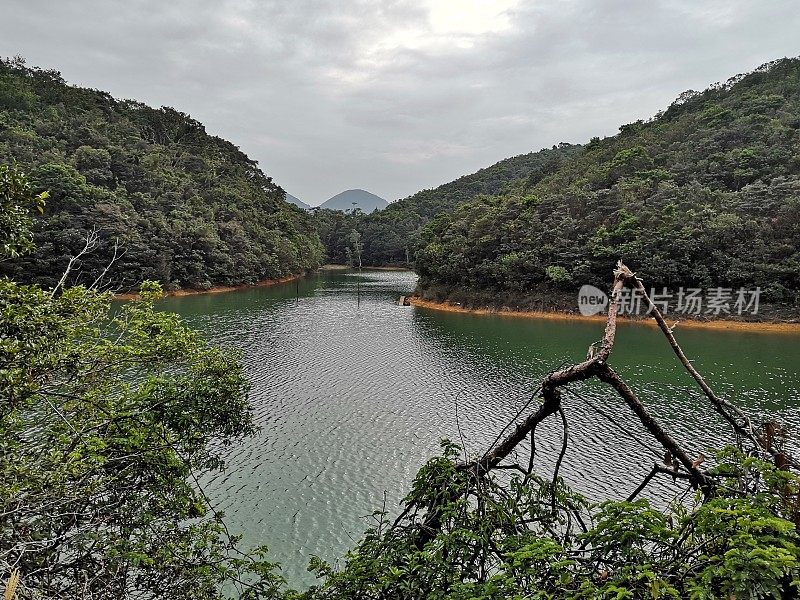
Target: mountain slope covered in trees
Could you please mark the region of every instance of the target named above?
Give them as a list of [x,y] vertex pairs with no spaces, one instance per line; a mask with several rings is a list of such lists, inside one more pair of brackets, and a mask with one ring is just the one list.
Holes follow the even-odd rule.
[[[595,600],[602,598],[794,598],[800,574],[800,479],[785,428],[771,418],[756,429],[747,413],[707,391],[697,410],[715,409],[730,425],[730,444],[704,465],[703,453],[695,461],[653,418],[607,360],[615,344],[615,322],[610,318],[602,343],[592,358],[547,374],[540,387],[542,403],[525,417],[531,399],[485,451],[469,460],[461,445],[443,439],[442,455],[431,458],[416,475],[396,519],[385,500],[352,550],[333,564],[313,555],[308,566],[321,581],[300,593],[289,589],[264,547],[248,549],[230,531],[201,484],[218,475],[224,464],[225,447],[257,432],[239,353],[207,343],[175,314],[159,310],[160,287],[144,281],[140,299],[112,308],[110,294],[67,284],[59,293],[0,277],[0,393],[4,401],[0,416],[0,513],[0,562],[6,599],[287,600],[446,600],[528,598]],[[558,469],[568,445],[566,407],[560,389],[594,377],[610,385],[639,418],[649,444],[634,438],[648,450],[656,441],[666,454],[627,499],[610,499],[598,504],[570,489]],[[33,247],[28,208],[41,206],[20,169],[0,165],[0,260],[28,253]],[[559,414],[564,428],[563,449],[553,474],[535,469],[533,449],[545,423]],[[516,460],[530,435],[531,452],[527,470]],[[614,288],[634,282],[632,272],[619,268]],[[707,385],[685,358],[685,365],[701,385]],[[665,493],[679,499],[662,508]],[[647,484],[662,479],[658,492]]]
[[480,195],[497,194],[512,182],[520,182],[524,185],[531,185],[556,168],[563,159],[579,151],[581,146],[561,144],[552,148],[508,158],[488,167],[432,189],[427,189],[392,203],[385,209],[377,213],[345,215],[339,212],[320,210],[316,211],[317,228],[331,262],[344,263],[347,257],[347,248],[352,245],[351,236],[353,229],[359,232],[363,245],[363,263],[369,265],[405,264],[413,260],[422,228],[439,214],[454,210],[459,203],[470,200]]
[[0,62],[0,163],[16,162],[30,174],[36,190],[49,190],[44,217],[37,220],[35,253],[0,265],[2,272],[19,279],[51,286],[57,281],[69,257],[82,249],[87,234],[96,229],[100,246],[80,261],[72,274],[92,282],[111,258],[115,239],[123,253],[110,275],[116,285],[126,289],[145,279],[158,280],[169,289],[181,287],[204,288],[217,284],[233,285],[286,276],[318,266],[323,250],[309,215],[284,201],[284,191],[235,145],[207,133],[201,123],[171,108],[154,109],[133,101],[117,101],[105,92],[68,86],[57,72],[28,68],[18,59]]
[[439,299],[459,295],[462,301],[474,298],[524,302],[534,290],[575,290],[583,283],[602,285],[608,264],[620,258],[656,287],[762,287],[766,301],[797,303],[800,290],[800,59],[782,59],[701,92],[687,92],[653,120],[621,126],[618,136],[592,140],[583,151],[568,157],[551,173],[534,182],[519,182],[500,195],[480,196],[438,216],[423,233],[423,246],[415,257],[423,294]]

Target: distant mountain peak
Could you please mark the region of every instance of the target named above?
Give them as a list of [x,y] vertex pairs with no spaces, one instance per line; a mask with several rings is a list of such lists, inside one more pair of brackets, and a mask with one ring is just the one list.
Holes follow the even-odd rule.
[[310,210],[311,206],[293,195],[286,192],[285,197],[286,202],[293,204],[305,210]]
[[320,205],[320,208],[334,210],[347,211],[357,208],[366,213],[372,213],[375,209],[382,210],[388,206],[388,202],[384,199],[372,193],[362,189],[350,189],[335,195]]

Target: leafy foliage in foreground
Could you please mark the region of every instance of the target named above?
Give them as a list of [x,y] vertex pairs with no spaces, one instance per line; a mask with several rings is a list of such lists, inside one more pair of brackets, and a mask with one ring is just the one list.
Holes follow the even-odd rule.
[[342,264],[347,263],[347,251],[351,232],[356,229],[363,238],[363,261],[365,265],[375,266],[386,265],[404,265],[413,261],[419,242],[419,235],[424,226],[440,214],[452,212],[458,204],[471,200],[481,195],[498,194],[513,183],[523,182],[527,185],[531,185],[557,168],[561,161],[577,152],[581,146],[561,144],[552,148],[512,157],[433,189],[423,190],[411,196],[392,203],[385,209],[367,214],[358,212],[350,213],[321,209],[314,210],[315,221],[330,262]]
[[125,288],[135,287],[143,280],[157,280],[168,288],[204,288],[215,284],[230,285],[281,277],[317,267],[323,252],[309,215],[284,202],[284,192],[258,166],[230,142],[207,134],[202,124],[171,108],[154,109],[133,101],[117,101],[106,93],[67,85],[57,72],[27,68],[20,60],[0,61],[0,162],[16,162],[30,174],[36,190],[50,190],[44,219],[38,219],[35,232],[36,252],[0,266],[0,271],[19,280],[52,287],[62,273],[68,257],[77,254],[89,232],[97,228],[105,244],[79,264],[85,281],[92,281],[108,262],[116,238],[125,252],[113,273]]
[[[795,474],[731,448],[717,456],[715,492],[687,507],[676,502],[666,514],[643,500],[589,504],[557,478],[550,482],[533,474],[481,476],[457,465],[458,447],[446,441],[443,455],[432,460],[419,471],[400,517],[392,524],[383,512],[374,513],[377,521],[338,570],[316,558],[311,565],[324,582],[303,593],[287,591],[260,549],[249,555],[240,551],[197,483],[202,473],[222,467],[218,447],[253,431],[244,378],[236,357],[199,339],[177,316],[154,310],[160,287],[152,282],[142,285],[142,299],[111,312],[109,295],[71,286],[58,293],[1,279],[0,294],[0,570],[20,572],[19,600],[72,598],[257,599],[288,600],[391,599],[402,600],[662,598],[723,599],[797,598],[800,584],[800,480]],[[0,246],[7,255],[23,252],[30,246],[29,223],[21,211],[10,211],[19,218],[0,227]],[[13,209],[35,203],[21,174],[3,168],[0,172],[0,198]]]
[[[519,599],[629,599],[656,598],[727,599],[796,598],[800,581],[800,539],[797,528],[799,478],[768,463],[744,456],[732,448],[720,454],[717,472],[725,474],[718,492],[710,501],[688,508],[677,502],[666,513],[652,507],[647,500],[606,502],[592,507],[559,480],[554,483],[532,475],[485,479],[477,495],[470,474],[457,468],[456,459],[460,449],[446,441],[443,456],[431,460],[419,473],[406,500],[407,513],[393,525],[384,513],[375,513],[377,522],[339,570],[316,558],[311,566],[326,582],[305,594],[307,600],[384,599],[492,600]],[[422,547],[419,543],[427,510],[435,505],[443,508],[439,532]]]
[[[46,191],[33,198],[29,198],[29,185],[26,178],[21,171],[0,164],[0,232],[2,232],[2,244],[0,248],[0,256],[14,258],[31,251],[34,247],[31,230],[33,222],[29,215],[31,208],[35,207],[43,213],[44,201],[49,197]],[[19,202],[20,198],[26,199],[24,205]]]
[[[0,498],[0,545],[3,565],[19,567],[26,591],[21,598],[121,598],[134,589],[140,598],[214,598],[221,582],[245,578],[260,562],[237,552],[226,537],[224,527],[195,483],[198,475],[222,467],[211,440],[228,441],[254,432],[246,399],[246,384],[236,359],[220,349],[207,346],[172,315],[152,308],[159,289],[153,285],[143,286],[143,301],[129,303],[111,318],[109,297],[76,286],[55,298],[43,289],[0,280],[0,331],[3,341],[0,351],[0,392],[2,396]],[[266,590],[275,587],[270,578],[257,584]]]
[[[142,284],[141,299],[112,311],[110,294],[79,287],[67,287],[58,293],[2,278],[0,284],[0,572],[4,581],[13,568],[21,575],[16,599],[120,598],[199,599],[220,598],[222,584],[242,593],[241,598],[274,597],[281,582],[258,550],[246,555],[228,535],[220,515],[213,510],[197,481],[204,474],[222,467],[219,451],[223,445],[254,432],[245,379],[236,353],[207,345],[175,315],[156,310],[153,303],[161,294],[156,283]],[[23,174],[4,167],[0,169],[0,195],[17,221],[0,226],[0,245],[5,256],[22,253],[30,247],[29,222],[21,210],[34,202]]]
[[429,292],[468,289],[524,298],[539,288],[573,290],[585,282],[603,287],[608,263],[620,258],[655,287],[761,287],[769,301],[797,303],[800,295],[800,59],[783,59],[700,93],[687,92],[656,118],[623,126],[618,136],[593,140],[540,180],[516,185],[504,195],[482,196],[460,205],[453,213],[443,212],[427,227],[416,261],[422,288]]

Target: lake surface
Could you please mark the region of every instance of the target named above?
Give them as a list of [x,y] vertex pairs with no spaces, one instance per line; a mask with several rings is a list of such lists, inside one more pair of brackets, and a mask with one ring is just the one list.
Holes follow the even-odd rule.
[[[207,489],[235,532],[244,534],[245,545],[267,544],[292,586],[314,583],[305,568],[312,553],[330,560],[343,555],[368,525],[364,517],[384,505],[393,513],[419,467],[438,451],[440,439],[447,437],[461,443],[456,415],[468,454],[481,453],[526,402],[544,375],[564,363],[584,359],[589,345],[601,337],[603,324],[455,314],[395,305],[398,297],[412,291],[417,277],[411,272],[371,271],[362,273],[324,272],[295,283],[220,294],[168,298],[163,308],[176,311],[213,341],[242,349],[260,434],[227,450],[228,470],[208,480]],[[757,414],[776,414],[796,433],[800,420],[800,335],[732,332],[677,328],[676,336],[715,391]],[[595,500],[630,493],[662,453],[617,397],[595,382],[578,385],[564,397],[571,442],[561,472],[569,483]],[[679,365],[659,331],[651,327],[621,324],[611,361],[663,425],[693,453],[723,444],[729,433]],[[549,474],[562,441],[560,419],[542,424],[537,441],[537,470]],[[662,481],[651,489],[654,496],[666,498],[678,491]],[[595,410],[611,415],[623,432]]]

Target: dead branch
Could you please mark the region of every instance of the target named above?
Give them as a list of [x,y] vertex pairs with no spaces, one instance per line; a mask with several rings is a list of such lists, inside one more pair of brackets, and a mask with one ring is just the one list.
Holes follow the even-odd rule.
[[[614,346],[620,295],[626,284],[639,291],[647,301],[653,315],[679,359],[698,383],[715,408],[733,425],[736,431],[760,446],[747,417],[740,409],[717,397],[686,357],[657,307],[652,303],[640,279],[620,261],[615,271],[605,330],[597,352],[589,352],[589,357],[583,362],[560,369],[547,375],[541,385],[542,404],[536,412],[517,425],[514,431],[493,448],[489,448],[480,460],[460,465],[461,469],[473,471],[480,477],[498,466],[528,435],[534,436],[537,425],[550,416],[562,410],[561,388],[573,383],[595,377],[611,386],[627,404],[650,434],[677,460],[690,476],[690,482],[708,494],[711,489],[711,479],[694,464],[687,453],[652,417],[630,387],[607,363]],[[730,412],[734,412],[744,423],[738,424]]]
[[612,368],[604,364],[597,374],[598,379],[608,384],[616,390],[650,433],[659,443],[677,459],[690,475],[690,481],[693,485],[702,489],[705,494],[711,493],[711,480],[695,466],[691,458],[678,444],[651,416],[629,386],[625,382]]
[[97,229],[93,228],[89,233],[87,233],[84,246],[77,254],[70,257],[66,268],[59,281],[51,292],[51,296],[55,296],[56,292],[65,284],[70,273],[78,260],[83,256],[95,250],[99,244],[99,235]]
[[[772,453],[771,442],[763,442],[754,432],[749,417],[739,408],[717,396],[685,355],[661,313],[648,296],[640,279],[620,261],[615,269],[605,329],[597,351],[594,343],[585,361],[550,372],[544,379],[540,387],[541,404],[535,412],[516,425],[512,432],[500,440],[508,425],[480,458],[457,465],[457,470],[471,474],[476,491],[493,469],[522,468],[517,465],[500,464],[530,435],[531,451],[526,479],[532,473],[535,448],[535,432],[538,425],[553,414],[561,414],[564,433],[561,452],[557,461],[552,485],[555,490],[559,469],[567,444],[567,423],[562,404],[562,389],[570,384],[595,378],[609,385],[622,399],[648,432],[662,447],[670,458],[670,468],[656,464],[628,499],[635,499],[657,474],[665,474],[688,482],[693,488],[701,490],[706,500],[712,496],[715,488],[714,478],[700,468],[702,460],[693,460],[685,450],[652,416],[627,383],[607,363],[614,346],[621,293],[626,284],[639,292],[647,302],[653,316],[679,360],[695,380],[714,408],[733,428],[736,433],[751,441],[760,452]],[[441,505],[430,506],[419,528],[416,543],[420,548],[441,530]],[[395,525],[413,508],[408,505]],[[467,490],[467,496],[475,491]]]
[[555,514],[556,508],[556,489],[560,468],[567,450],[569,435],[568,423],[563,408],[559,405],[558,412],[561,418],[563,430],[561,449],[555,464],[552,480],[551,499],[551,509]]
[[[78,253],[70,257],[66,268],[59,281],[51,292],[51,297],[54,297],[58,290],[64,287],[70,274],[82,257],[95,251],[100,244],[100,237],[97,229],[93,228],[86,236],[84,246]],[[103,280],[116,262],[125,255],[126,251],[120,249],[118,237],[114,242],[112,258],[106,264],[101,272],[88,287],[89,290],[101,291],[102,287],[101,285]],[[78,274],[75,278],[75,284],[77,284],[81,277],[81,272],[78,270]]]
[[123,249],[120,253],[119,243],[119,239],[115,238],[113,249],[113,256],[105,266],[103,270],[89,287],[89,289],[98,290],[100,284],[108,272],[111,268],[127,251]]
[[[753,430],[750,418],[739,408],[716,395],[685,354],[673,334],[673,328],[668,326],[661,312],[648,295],[640,277],[632,276],[629,280],[635,290],[639,292],[648,304],[649,310],[680,362],[693,378],[706,396],[710,400],[715,411],[723,417],[733,428],[735,432],[750,439],[757,448],[761,446]],[[737,422],[732,413],[742,421]]]
[[598,367],[607,361],[613,349],[616,331],[616,323],[620,294],[628,278],[633,275],[620,261],[617,268],[609,306],[608,318],[599,351],[583,362],[558,370],[547,375],[541,385],[541,394],[544,401],[539,410],[519,424],[511,434],[495,447],[488,450],[479,461],[463,464],[461,469],[474,470],[480,474],[484,474],[498,465],[547,417],[557,412],[561,404],[561,394],[558,388],[574,382],[586,380],[596,375]]

